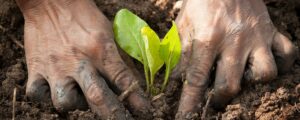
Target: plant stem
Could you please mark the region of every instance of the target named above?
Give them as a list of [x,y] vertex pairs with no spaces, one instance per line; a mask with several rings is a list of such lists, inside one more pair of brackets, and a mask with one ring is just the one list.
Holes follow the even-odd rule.
[[146,82],[146,87],[147,85],[146,92],[149,93],[150,88],[149,90],[150,86],[149,75],[148,66],[146,65],[144,65],[144,71]]
[[152,90],[155,90],[154,85],[153,87],[154,82],[154,78],[155,74],[154,76],[150,71],[151,76],[150,74],[150,87],[151,95],[154,95],[155,93],[156,92]]
[[168,82],[170,71],[170,65],[166,65],[166,68],[164,80],[162,87],[161,92],[163,92]]
[[151,72],[150,81],[150,86],[153,86],[154,82],[154,76]]

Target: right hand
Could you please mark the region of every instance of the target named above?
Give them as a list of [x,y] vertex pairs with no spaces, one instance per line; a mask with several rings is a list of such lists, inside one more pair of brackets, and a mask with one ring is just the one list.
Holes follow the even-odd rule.
[[[117,50],[114,40],[112,28],[111,24],[105,16],[100,12],[95,4],[89,0],[18,0],[17,2],[25,18],[25,33],[24,37],[25,41],[25,48],[28,71],[28,79],[27,83],[26,94],[31,100],[38,101],[46,100],[51,97],[53,104],[58,111],[65,111],[83,108],[87,107],[87,105],[103,119],[132,119],[132,116],[127,113],[125,107],[117,98],[117,93],[126,91],[133,83],[137,82],[137,78],[122,60]],[[130,93],[126,99],[135,114],[149,115],[148,111],[151,103],[143,96],[143,91],[139,86],[134,91]],[[111,89],[113,86],[114,90]]]

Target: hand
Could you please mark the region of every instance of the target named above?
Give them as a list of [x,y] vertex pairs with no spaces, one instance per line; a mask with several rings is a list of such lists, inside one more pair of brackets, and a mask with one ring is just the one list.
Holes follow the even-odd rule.
[[174,71],[173,76],[177,77],[184,71],[186,75],[177,115],[183,117],[189,113],[199,110],[205,92],[211,79],[210,74],[213,66],[216,65],[216,74],[214,82],[214,94],[211,101],[212,105],[218,108],[224,107],[241,89],[241,84],[242,80],[251,80],[254,82],[266,82],[272,80],[276,77],[278,72],[281,73],[287,72],[294,62],[296,54],[296,49],[290,41],[285,36],[278,32],[272,23],[265,5],[262,0],[190,0],[186,0],[176,21],[179,29],[183,50],[181,60],[178,66]]
[[[94,111],[104,119],[112,118],[119,119],[131,119],[131,116],[127,114],[125,108],[117,98],[115,92],[119,93],[125,91],[130,86],[136,83],[137,79],[129,68],[125,64],[118,53],[114,40],[111,23],[107,19],[98,9],[92,1],[86,0],[68,1],[70,0],[18,0],[17,2],[25,18],[25,48],[28,71],[28,78],[26,94],[31,100],[37,101],[41,101],[51,97],[53,104],[58,111],[64,111],[81,108],[85,108],[88,104],[91,108]],[[150,102],[145,99],[142,95],[142,90],[138,87],[135,91],[131,92],[126,99],[135,112],[147,112],[150,106]],[[114,92],[108,85],[115,86]]]

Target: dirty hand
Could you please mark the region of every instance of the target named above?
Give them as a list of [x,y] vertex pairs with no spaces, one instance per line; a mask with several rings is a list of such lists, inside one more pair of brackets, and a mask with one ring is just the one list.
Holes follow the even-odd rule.
[[[117,119],[123,119],[132,117],[127,114],[125,108],[118,99],[116,94],[120,94],[130,86],[136,83],[137,79],[121,59],[114,41],[111,23],[108,20],[98,9],[96,5],[91,0],[78,0],[74,1],[66,0],[16,0],[25,18],[25,33],[24,37],[25,41],[25,48],[28,71],[28,78],[26,94],[31,100],[38,101],[42,101],[51,97],[53,104],[58,111],[64,111],[86,107],[87,103],[91,108],[94,111],[104,119],[113,117]],[[135,112],[147,111],[150,104],[142,95],[142,91],[138,86],[133,92],[129,93],[126,99]],[[114,91],[109,87],[115,87]]]
[[210,74],[214,64],[216,71],[214,82],[214,94],[211,100],[211,104],[218,108],[222,107],[241,90],[241,79],[246,80],[266,82],[275,78],[278,72],[280,73],[287,72],[294,62],[296,50],[292,43],[285,36],[278,32],[272,23],[265,5],[262,0],[185,0],[176,22],[178,26],[183,50],[181,60],[178,66],[174,71],[173,76],[178,77],[183,71],[186,75],[178,110],[178,116],[184,116],[191,112],[195,112],[200,109],[200,104],[204,98],[204,93],[211,79]]

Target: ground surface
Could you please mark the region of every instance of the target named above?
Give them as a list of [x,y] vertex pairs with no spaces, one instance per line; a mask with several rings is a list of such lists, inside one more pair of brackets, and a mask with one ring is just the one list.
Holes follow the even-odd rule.
[[[86,119],[98,119],[98,116],[89,111],[74,111],[67,114],[61,114],[57,113],[51,104],[40,104],[32,103],[25,98],[25,91],[27,75],[26,65],[24,55],[24,50],[20,44],[23,44],[23,25],[24,21],[21,14],[13,0],[0,0],[0,87],[0,119],[12,119],[13,106],[13,89],[17,88],[15,111],[16,119]],[[300,119],[300,96],[295,90],[296,86],[300,83],[300,59],[294,66],[292,72],[286,75],[281,75],[269,84],[263,85],[261,84],[255,85],[243,83],[243,90],[223,111],[215,111],[209,108],[207,111],[206,119],[230,119],[234,120],[241,119],[250,120],[254,119],[267,120],[280,119],[284,120],[289,119],[293,120]],[[150,26],[156,30],[161,35],[165,34],[170,26],[170,21],[176,16],[176,12],[173,7],[177,0],[98,0],[97,5],[111,21],[115,13],[122,8],[127,8],[133,11],[148,22]],[[297,0],[265,0],[272,19],[277,28],[283,33],[291,39],[296,46],[300,46],[300,2]],[[174,119],[174,115],[178,101],[181,81],[172,81],[169,85],[165,95],[153,101],[153,105],[159,109],[154,113],[155,119]],[[190,118],[199,119],[202,111],[197,115],[192,115]]]

